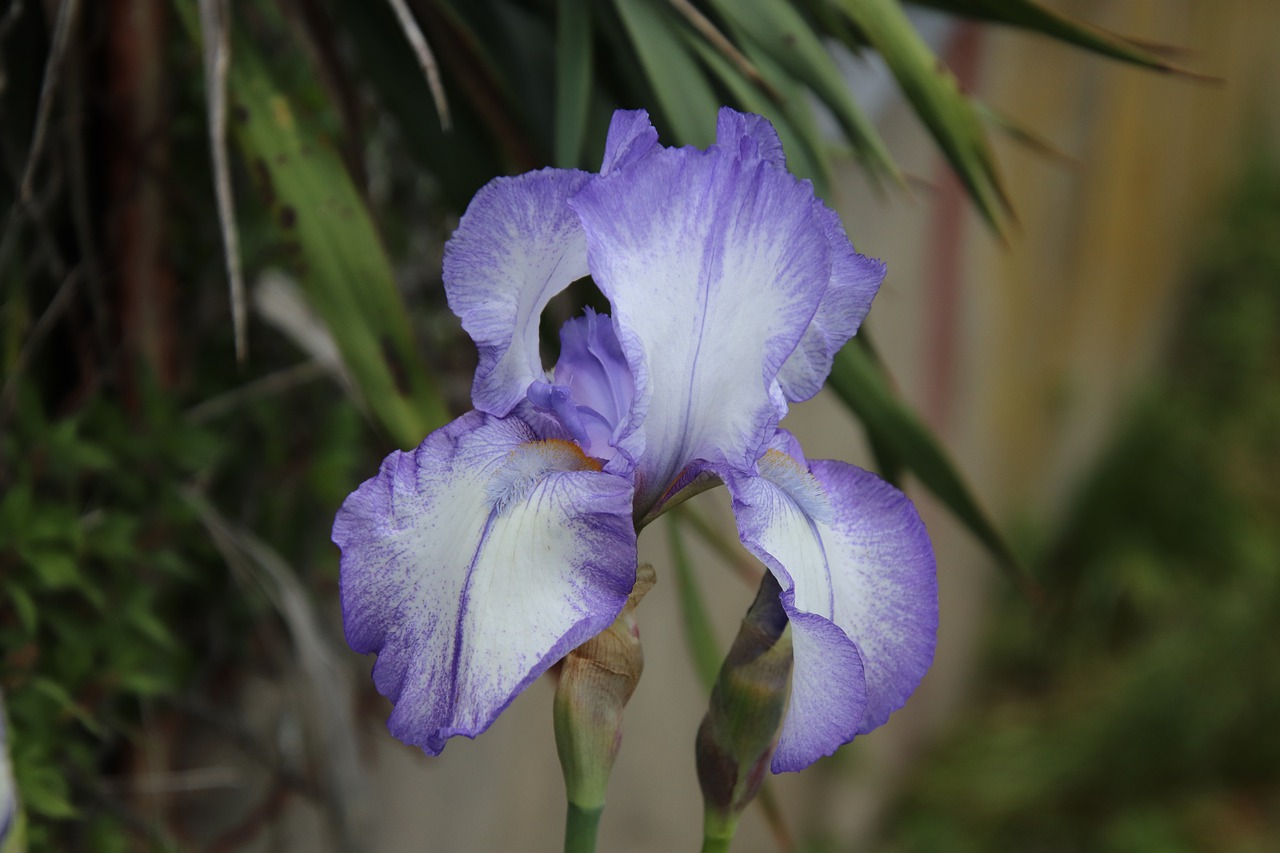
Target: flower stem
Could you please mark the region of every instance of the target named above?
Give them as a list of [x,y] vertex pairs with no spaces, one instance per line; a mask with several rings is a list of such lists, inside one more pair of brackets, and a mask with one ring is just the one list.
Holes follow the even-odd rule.
[[732,830],[726,835],[713,835],[709,834],[704,836],[701,853],[728,853],[732,839]]
[[738,825],[738,816],[720,814],[716,809],[709,809],[704,814],[702,853],[728,853]]
[[603,807],[585,808],[569,803],[567,813],[564,849],[565,853],[595,853],[597,835]]

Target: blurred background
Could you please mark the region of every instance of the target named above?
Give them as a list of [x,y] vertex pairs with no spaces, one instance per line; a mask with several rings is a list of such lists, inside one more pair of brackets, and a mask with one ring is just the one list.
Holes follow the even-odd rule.
[[[1280,305],[1280,7],[1265,0],[1158,0],[1022,2],[855,0],[281,0],[7,0],[0,8],[0,683],[21,813],[5,850],[559,850],[564,803],[545,679],[529,688],[481,739],[455,741],[434,760],[390,738],[366,660],[345,648],[337,605],[337,551],[327,540],[334,510],[383,458],[466,410],[475,349],[443,302],[441,249],[472,193],[492,177],[547,165],[595,167],[613,108],[648,108],[666,144],[709,144],[720,103],[770,116],[791,164],[841,214],[854,245],[890,266],[865,332],[841,353],[828,389],[788,417],[810,456],[850,459],[901,483],[922,508],[938,553],[942,619],[936,662],[918,693],[888,724],[802,774],[775,778],[744,820],[735,851],[1274,851],[1280,829]],[[715,665],[752,597],[760,569],[737,545],[724,495],[711,492],[645,530],[640,549],[660,578],[639,612],[648,665],[630,708],[599,847],[622,852],[691,849],[702,821],[691,747]],[[548,310],[547,339],[591,294],[572,290]]]

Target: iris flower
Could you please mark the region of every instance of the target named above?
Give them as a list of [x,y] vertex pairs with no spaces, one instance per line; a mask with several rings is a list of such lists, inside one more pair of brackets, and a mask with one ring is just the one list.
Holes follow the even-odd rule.
[[[635,580],[637,530],[688,496],[718,482],[728,486],[741,540],[777,578],[793,635],[794,667],[789,705],[772,765],[775,772],[800,769],[883,722],[915,689],[932,659],[937,625],[936,564],[923,524],[907,497],[872,474],[844,462],[806,459],[794,437],[777,426],[789,404],[816,395],[830,370],[833,356],[862,323],[885,272],[882,263],[855,253],[836,215],[786,168],[778,137],[766,119],[725,109],[719,113],[716,142],[707,149],[663,147],[644,111],[615,113],[599,174],[553,168],[494,180],[477,193],[445,249],[444,280],[448,302],[480,350],[470,412],[429,435],[414,452],[391,452],[378,473],[347,498],[336,517],[332,537],[341,550],[341,598],[347,642],[358,652],[378,654],[372,673],[377,689],[395,704],[387,725],[393,735],[434,755],[455,735],[477,736],[528,686],[561,657],[614,622]],[[539,318],[553,296],[588,275],[611,305],[609,315],[589,312],[563,325],[559,360],[548,373],[539,355]]]

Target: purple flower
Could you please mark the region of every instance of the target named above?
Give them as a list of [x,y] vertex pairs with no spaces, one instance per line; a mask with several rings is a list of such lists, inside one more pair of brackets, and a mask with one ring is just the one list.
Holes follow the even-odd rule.
[[[388,726],[395,736],[436,755],[451,735],[477,736],[530,683],[565,653],[610,625],[625,603],[636,573],[636,530],[677,501],[680,491],[717,479],[730,489],[741,539],[778,579],[793,634],[795,661],[791,699],[772,769],[797,770],[885,721],[916,687],[932,659],[938,618],[933,552],[916,510],[900,492],[868,472],[839,461],[806,461],[794,437],[777,427],[788,406],[819,391],[837,351],[857,330],[884,275],[883,264],[854,252],[836,216],[786,169],[776,133],[764,118],[723,109],[714,145],[706,150],[661,147],[645,112],[615,113],[600,174],[550,169],[492,181],[477,194],[445,249],[444,276],[449,303],[480,350],[472,397],[476,409],[427,437],[413,453],[396,452],[345,501],[332,534],[341,549],[341,594],[347,640],[356,652],[377,652],[374,683],[395,705]],[[538,356],[538,319],[552,296],[589,274],[612,310],[572,320],[561,330],[561,357],[549,375]]]

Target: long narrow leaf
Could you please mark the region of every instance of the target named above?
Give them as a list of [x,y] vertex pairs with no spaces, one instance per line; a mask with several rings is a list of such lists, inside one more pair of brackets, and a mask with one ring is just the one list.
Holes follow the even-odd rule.
[[886,61],[902,89],[932,134],[987,222],[998,233],[1003,233],[1003,222],[1009,211],[1007,199],[1000,184],[984,131],[972,105],[960,90],[954,75],[941,63],[916,31],[897,0],[835,0]]
[[659,5],[657,0],[616,0],[614,4],[664,116],[681,144],[690,144],[705,147],[714,141],[715,117],[720,103],[704,72],[678,37],[676,28],[682,24],[674,20],[665,4]]
[[[367,209],[342,162],[324,138],[297,115],[247,38],[237,38],[227,81],[233,129],[241,154],[265,204],[269,205],[282,240],[288,245],[309,301],[324,320],[367,407],[399,444],[410,447],[446,418],[445,408],[417,351],[392,270]],[[181,2],[174,4],[193,39],[199,38],[191,5]]]
[[828,384],[863,424],[874,446],[880,447],[899,463],[915,474],[988,549],[1019,587],[1034,601],[1039,597],[1038,587],[982,509],[947,454],[926,427],[892,391],[878,363],[858,337],[837,354]]
[[681,509],[679,516],[681,523],[687,523],[692,531],[717,553],[733,572],[751,588],[759,587],[762,568],[761,563],[741,546],[737,538],[725,534],[690,505],[686,504]]
[[1106,30],[1075,19],[1049,8],[1034,0],[910,0],[913,4],[932,7],[963,16],[1006,24],[1037,32],[1106,56],[1161,71],[1176,72],[1181,71],[1148,49]]
[[1078,160],[1055,145],[1047,139],[1011,117],[980,101],[973,101],[975,110],[986,124],[1000,131],[1007,137],[1040,155],[1064,165],[1075,166],[1079,164]]
[[590,20],[590,3],[585,0],[558,0],[557,9],[556,60],[556,88],[554,146],[556,164],[565,169],[578,166],[586,130],[589,109],[592,60],[592,32]]
[[667,531],[678,587],[678,595],[682,620],[691,656],[700,680],[708,692],[714,684],[720,669],[722,656],[715,640],[705,602],[695,576],[694,569],[689,558],[681,527],[681,509],[675,509],[668,516]]

